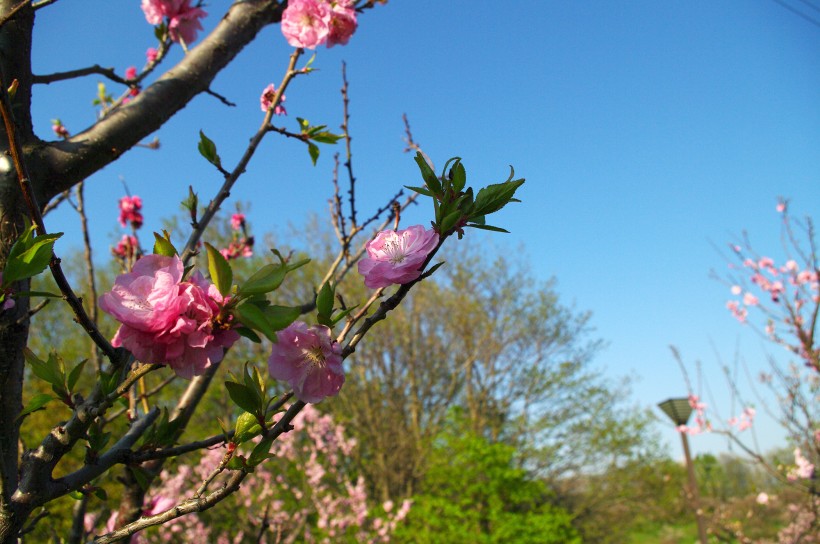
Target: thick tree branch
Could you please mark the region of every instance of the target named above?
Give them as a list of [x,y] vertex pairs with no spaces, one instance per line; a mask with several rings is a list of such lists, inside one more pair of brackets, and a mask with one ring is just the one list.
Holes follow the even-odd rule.
[[181,61],[126,105],[118,108],[86,130],[68,139],[30,147],[27,151],[32,157],[28,164],[38,165],[38,170],[32,172],[41,201],[46,201],[107,165],[147,136],[154,132],[198,94],[207,92],[215,76],[266,26],[280,20],[283,5],[275,0],[248,0],[234,3],[213,32],[196,47],[190,50]]

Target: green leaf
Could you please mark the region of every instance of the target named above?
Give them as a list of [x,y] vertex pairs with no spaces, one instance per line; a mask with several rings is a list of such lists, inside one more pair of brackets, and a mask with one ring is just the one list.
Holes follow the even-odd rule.
[[429,166],[421,152],[416,152],[415,161],[419,167],[423,178],[429,189],[435,194],[441,194],[443,191],[439,181],[434,171]]
[[260,411],[260,403],[257,395],[249,388],[245,385],[231,381],[224,381],[225,385],[230,397],[234,403],[248,413],[255,414]]
[[9,285],[17,281],[34,276],[42,272],[49,265],[53,252],[54,242],[61,237],[63,233],[46,234],[34,237],[36,226],[30,225],[13,245],[10,251],[3,274],[3,285]]
[[331,133],[326,131],[319,132],[311,133],[310,138],[317,143],[334,144],[344,136]]
[[316,165],[320,152],[319,147],[312,143],[308,143],[308,149],[310,157],[314,166]]
[[57,398],[47,393],[42,393],[34,396],[29,402],[19,415],[17,419],[19,421],[29,414],[35,411],[40,410],[49,402]]
[[84,367],[87,362],[87,358],[79,363],[72,369],[67,378],[67,388],[69,393],[73,393],[73,390],[81,374]]
[[317,296],[316,304],[318,315],[329,318],[333,310],[334,300],[334,289],[328,280],[321,288]]
[[253,438],[261,433],[262,429],[255,415],[244,411],[237,419],[233,441],[238,444],[242,443]]
[[221,160],[217,152],[215,143],[211,140],[200,130],[200,140],[198,144],[198,149],[201,155],[211,163],[218,167],[221,167]]
[[238,294],[245,296],[249,296],[268,293],[277,289],[283,281],[288,271],[287,267],[283,264],[267,264],[251,276],[243,285],[238,288]]
[[270,457],[270,448],[273,442],[272,436],[261,440],[254,448],[248,458],[247,464],[253,468],[263,462]]
[[347,317],[350,313],[358,307],[358,305],[352,307],[340,312],[332,318],[330,327],[332,328],[334,326],[343,319]]
[[462,216],[461,210],[456,210],[444,217],[440,225],[440,233],[446,233],[453,229],[458,223]]
[[231,470],[245,470],[246,466],[245,462],[243,458],[239,456],[234,456],[228,461],[227,468]]
[[68,493],[69,497],[73,499],[78,501],[83,499],[83,493],[77,490],[73,490]]
[[248,365],[246,363],[245,372],[245,385],[253,390],[259,401],[260,405],[265,401],[265,392],[266,386],[264,378],[255,365],[249,365],[251,369],[251,373],[247,372]]
[[466,226],[484,230],[504,233],[508,233],[510,232],[502,228],[488,225],[476,224],[469,224]]
[[450,172],[450,175],[454,190],[457,194],[463,190],[466,183],[466,171],[459,158],[453,166]]
[[261,343],[261,338],[251,329],[247,327],[239,327],[234,329],[237,333],[255,343]]
[[206,242],[205,244],[207,251],[209,273],[212,281],[223,296],[229,296],[233,281],[233,273],[230,265],[220,252],[210,244]]
[[277,342],[276,331],[271,325],[262,309],[253,303],[247,302],[237,306],[235,314],[242,324],[262,333],[270,340],[275,343]]
[[473,212],[476,215],[487,215],[495,212],[499,210],[512,200],[515,192],[525,181],[523,178],[518,180],[496,184],[492,184],[481,189],[476,196]]
[[102,488],[95,488],[93,491],[94,496],[98,498],[99,500],[103,501],[107,501],[108,497],[106,491]]
[[300,260],[295,263],[289,264],[287,266],[287,271],[290,272],[299,268],[309,263],[310,259],[306,258],[301,260]]
[[154,231],[155,242],[153,248],[153,253],[159,255],[171,257],[178,254],[177,250],[170,240],[170,235],[167,231],[163,231],[162,235]]
[[34,374],[39,378],[52,385],[62,385],[63,377],[60,373],[57,362],[51,354],[47,362],[40,359],[28,348],[24,348],[24,357],[26,361],[31,367]]
[[147,490],[151,482],[151,478],[147,472],[143,469],[137,466],[128,466],[137,483],[142,490]]
[[427,189],[419,187],[411,186],[406,186],[404,187],[420,194],[425,195],[423,196],[433,197],[433,194]]
[[301,314],[301,309],[298,307],[289,307],[276,305],[272,305],[265,308],[263,311],[272,329],[278,331],[284,329],[299,318]]

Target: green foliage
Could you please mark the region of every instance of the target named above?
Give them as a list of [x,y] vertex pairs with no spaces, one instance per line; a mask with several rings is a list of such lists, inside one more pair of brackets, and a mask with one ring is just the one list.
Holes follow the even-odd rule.
[[35,236],[36,225],[30,225],[11,247],[5,267],[2,271],[2,282],[0,288],[7,287],[13,283],[40,274],[48,265],[53,254],[53,246],[56,240],[60,238],[63,233],[47,234]]
[[470,227],[498,232],[509,232],[503,229],[485,224],[485,216],[498,211],[511,202],[520,202],[514,196],[516,190],[524,183],[524,179],[513,180],[514,174],[512,167],[509,178],[505,182],[489,185],[480,189],[475,197],[473,187],[466,187],[466,171],[459,157],[450,158],[445,165],[441,176],[437,177],[421,152],[417,152],[415,159],[425,183],[425,187],[406,187],[433,200],[435,215],[434,227],[438,233],[444,234],[456,231],[461,239],[464,227]]
[[469,431],[461,417],[454,417],[445,431],[436,437],[427,473],[422,483],[421,492],[413,498],[414,503],[405,525],[400,528],[396,535],[398,542],[432,543],[436,542],[463,543],[569,544],[580,543],[580,538],[572,526],[570,515],[560,508],[551,504],[548,489],[543,482],[532,478],[523,470],[514,466],[515,449],[509,445],[490,441]]

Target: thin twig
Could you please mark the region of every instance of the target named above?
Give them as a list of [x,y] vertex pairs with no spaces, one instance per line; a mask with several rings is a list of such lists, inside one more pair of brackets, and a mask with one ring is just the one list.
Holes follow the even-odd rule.
[[[6,90],[0,84],[0,109],[9,143],[9,148],[18,177],[18,181],[30,216],[35,225],[38,234],[43,235],[47,233],[40,210],[35,198],[30,178],[25,165],[22,160],[22,151],[16,136],[16,131],[7,102],[8,98]],[[60,260],[53,253],[49,264],[54,278],[64,298],[74,312],[78,322],[97,345],[115,366],[118,361],[117,352],[102,335],[94,323],[87,314],[80,299],[76,295],[70,285],[60,265]]]
[[230,101],[222,95],[217,93],[209,88],[205,90],[205,93],[210,95],[218,99],[222,103],[227,106],[232,107],[236,107],[236,104]]
[[[80,218],[81,228],[83,238],[85,270],[87,285],[90,300],[88,301],[89,317],[94,324],[98,326],[98,314],[97,303],[98,295],[96,287],[95,272],[93,261],[92,249],[84,200],[84,181],[81,181],[76,187],[76,191],[77,203],[76,210]],[[94,366],[97,370],[101,370],[101,363],[96,346],[92,340],[90,358]]]
[[124,85],[128,85],[129,81],[116,74],[114,68],[105,68],[96,64],[89,67],[62,72],[43,75],[32,75],[32,84],[47,84],[95,74],[104,76],[110,80]]

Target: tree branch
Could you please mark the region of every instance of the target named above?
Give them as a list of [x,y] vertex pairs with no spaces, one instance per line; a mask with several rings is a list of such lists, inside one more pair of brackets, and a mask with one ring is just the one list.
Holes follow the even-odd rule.
[[284,4],[275,0],[248,0],[234,3],[211,34],[196,47],[190,50],[181,61],[127,104],[108,115],[86,130],[66,140],[32,146],[27,150],[32,157],[28,164],[37,165],[38,170],[32,172],[41,201],[45,201],[89,176],[114,160],[160,127],[197,95],[207,91],[216,75],[266,26],[280,20]]

